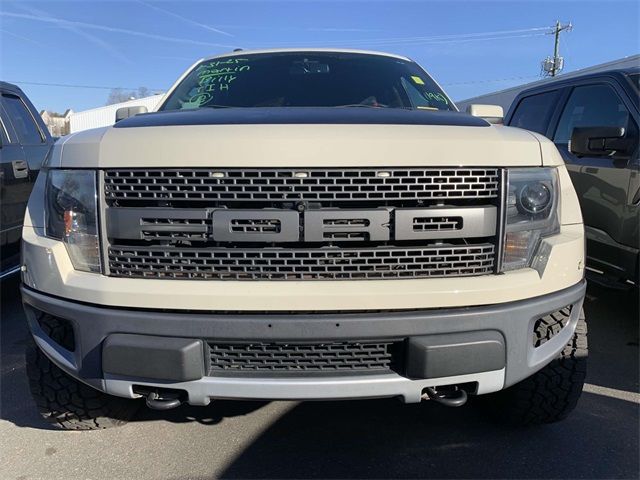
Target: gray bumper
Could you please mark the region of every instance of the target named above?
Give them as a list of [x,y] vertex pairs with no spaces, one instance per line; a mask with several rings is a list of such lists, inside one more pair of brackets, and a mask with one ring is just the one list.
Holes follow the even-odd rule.
[[[477,394],[489,393],[512,385],[536,372],[555,357],[572,336],[580,314],[586,286],[584,281],[556,293],[521,301],[480,307],[397,312],[336,313],[242,313],[167,312],[110,308],[61,300],[23,287],[22,293],[30,329],[39,347],[60,367],[71,375],[107,393],[134,398],[133,385],[152,386],[185,390],[190,404],[207,404],[212,398],[307,399],[361,398],[398,396],[409,402],[419,401],[422,391],[429,386],[475,383]],[[163,358],[179,359],[178,363],[193,363],[193,356],[181,360],[184,351],[195,352],[197,348],[177,348],[166,358],[161,351],[184,339],[225,341],[286,342],[333,341],[390,339],[403,340],[414,350],[418,347],[423,354],[421,361],[413,363],[411,378],[398,374],[322,377],[285,377],[209,376],[204,368],[199,379],[191,373],[183,380],[168,372],[164,379],[158,367]],[[118,368],[105,368],[104,359],[108,357],[104,345],[122,349],[137,345],[137,337],[157,356],[153,378],[121,374],[126,364],[113,355]],[[74,327],[76,347],[73,352],[66,350],[46,335],[37,320],[39,311],[68,320]],[[561,331],[541,346],[534,348],[533,327],[538,318],[572,305],[570,321]],[[468,365],[471,353],[477,364],[475,370]],[[169,340],[154,344],[152,337],[164,337]],[[460,346],[460,339],[466,339],[471,346]],[[479,338],[488,344],[479,348]],[[418,379],[415,372],[422,372]]]

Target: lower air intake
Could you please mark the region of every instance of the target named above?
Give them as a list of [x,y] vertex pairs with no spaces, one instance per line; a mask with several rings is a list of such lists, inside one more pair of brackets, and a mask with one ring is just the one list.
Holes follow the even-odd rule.
[[225,344],[209,343],[210,361],[210,375],[222,373],[264,373],[268,374],[301,372],[308,373],[365,372],[380,373],[389,372],[396,363],[394,359],[400,345],[390,342],[368,343],[345,342],[339,343],[294,344],[276,343]]
[[564,308],[543,317],[537,320],[534,326],[534,330],[533,343],[534,347],[538,347],[550,340],[569,324],[572,308],[572,306],[568,306]]

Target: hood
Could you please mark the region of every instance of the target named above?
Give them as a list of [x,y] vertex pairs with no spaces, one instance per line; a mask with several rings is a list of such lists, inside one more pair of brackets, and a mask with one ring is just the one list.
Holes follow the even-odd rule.
[[239,109],[206,110],[202,115],[195,112],[171,112],[139,116],[119,122],[117,126],[80,132],[69,137],[61,146],[62,152],[52,159],[54,166],[94,168],[205,167],[351,167],[370,166],[399,167],[422,166],[538,166],[542,164],[540,142],[529,132],[514,128],[489,125],[483,120],[455,112],[398,111],[384,114],[374,120],[372,113],[388,111],[386,109],[340,109],[342,120],[331,123],[326,116],[334,112],[313,113],[314,123],[307,117],[283,108],[278,122],[264,112],[246,112],[249,116],[243,118]]

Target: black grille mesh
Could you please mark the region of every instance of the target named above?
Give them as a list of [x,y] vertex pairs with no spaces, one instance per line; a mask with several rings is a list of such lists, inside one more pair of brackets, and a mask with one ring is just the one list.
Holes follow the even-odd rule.
[[108,202],[167,201],[198,201],[251,202],[308,200],[313,201],[339,201],[406,200],[496,198],[498,194],[499,170],[492,168],[455,169],[430,168],[354,169],[302,169],[180,169],[106,170],[104,175],[105,195]]
[[393,348],[394,344],[390,342],[366,343],[345,342],[343,343],[289,344],[267,343],[231,344],[209,343],[210,359],[210,376],[222,372],[266,372],[270,373],[309,372],[325,373],[348,371],[361,371],[380,372],[389,371],[394,363]]
[[272,248],[207,248],[147,247],[109,247],[109,266],[111,275],[138,278],[241,280],[328,280],[414,278],[480,275],[492,273],[494,267],[495,247],[491,244],[453,246],[354,248],[326,248],[304,249]]

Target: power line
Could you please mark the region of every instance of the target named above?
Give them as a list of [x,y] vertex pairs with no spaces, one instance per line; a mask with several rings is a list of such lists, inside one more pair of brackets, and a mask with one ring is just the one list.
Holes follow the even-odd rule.
[[[467,39],[472,40],[476,38],[489,37],[526,33],[542,32],[538,34],[545,34],[549,31],[549,27],[532,27],[532,28],[483,32],[439,35],[433,36],[395,37],[345,40],[329,40],[321,42],[323,45],[332,44],[343,44],[347,43],[350,45],[385,45],[411,43],[420,42],[445,41],[451,41],[463,39]],[[287,46],[291,43],[287,41]]]
[[[46,86],[68,88],[77,88],[96,89],[111,90],[115,89],[132,90],[136,90],[140,87],[112,86],[84,85],[54,83],[36,82],[13,80],[7,80],[7,82],[17,84],[27,85]],[[515,76],[505,78],[471,81],[448,83],[442,83],[442,86],[452,86],[491,83],[513,80],[524,80],[538,78],[537,76]],[[163,92],[165,89],[148,89],[153,92]]]
[[[67,84],[59,83],[32,82],[28,81],[8,80],[6,81],[10,83],[26,85],[47,86],[55,87],[72,88],[99,89],[110,90],[117,89],[132,90],[136,90],[141,87],[108,86],[86,85]],[[156,91],[164,91],[164,89],[148,89],[153,92]]]

